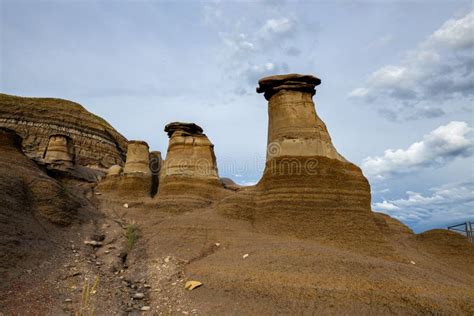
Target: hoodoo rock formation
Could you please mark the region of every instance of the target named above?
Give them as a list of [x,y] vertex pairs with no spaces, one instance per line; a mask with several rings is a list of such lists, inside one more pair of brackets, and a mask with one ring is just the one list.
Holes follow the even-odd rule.
[[56,169],[62,169],[67,170],[73,168],[75,159],[74,148],[72,141],[69,137],[61,135],[54,135],[50,137],[48,145],[46,151],[44,155],[44,162],[49,165]]
[[98,190],[109,191],[114,191],[123,196],[152,196],[152,190],[156,192],[156,188],[152,188],[152,173],[150,167],[151,154],[150,154],[148,144],[143,141],[133,140],[128,142],[128,149],[127,156],[124,168],[122,168],[118,165],[115,165],[109,168],[107,175],[98,185]]
[[23,152],[30,158],[43,163],[51,141],[54,147],[56,139],[51,139],[52,136],[57,138],[61,136],[69,140],[68,146],[74,146],[75,160],[76,164],[93,168],[104,169],[116,164],[123,165],[127,150],[127,140],[103,119],[89,112],[79,104],[65,100],[49,98],[29,98],[0,94],[0,126],[13,130],[23,139]]
[[355,247],[374,254],[386,255],[392,251],[376,224],[371,208],[370,185],[358,167],[344,159],[335,149],[325,125],[316,113],[312,98],[315,93],[315,87],[321,82],[317,77],[304,75],[291,74],[262,78],[256,92],[263,93],[268,101],[269,124],[268,133],[267,161],[262,179],[255,187],[247,188],[235,195],[224,199],[220,206],[221,212],[233,216],[250,219],[258,230],[266,232],[276,232],[304,238],[316,239],[350,248]]
[[321,83],[321,80],[313,76],[305,75],[290,74],[267,77],[260,80],[257,92],[263,93],[268,102],[268,110],[269,120],[268,131],[267,160],[283,156],[296,156],[300,157],[321,156],[346,161],[336,150],[332,143],[328,132],[326,126],[316,113],[314,104],[312,98],[315,93],[315,87]]
[[165,206],[171,209],[189,209],[189,207],[196,207],[207,205],[212,201],[217,199],[223,186],[219,180],[216,159],[214,152],[214,146],[203,132],[203,129],[194,123],[185,123],[176,122],[166,125],[165,129],[170,139],[166,158],[161,169],[157,199],[160,205]]
[[[10,203],[14,203],[18,203],[18,208],[20,213],[24,212],[28,209],[29,215],[37,213],[51,222],[63,225],[69,224],[80,206],[60,183],[49,176],[44,172],[32,161],[25,156],[21,149],[22,138],[11,130],[0,128],[0,168],[2,171],[0,174],[0,199],[1,197],[0,209],[6,212],[10,212],[17,209],[16,204],[9,207]],[[0,221],[6,223],[10,220],[7,215],[5,218],[1,218]],[[11,220],[24,214],[13,214]],[[0,218],[6,213],[0,212]]]

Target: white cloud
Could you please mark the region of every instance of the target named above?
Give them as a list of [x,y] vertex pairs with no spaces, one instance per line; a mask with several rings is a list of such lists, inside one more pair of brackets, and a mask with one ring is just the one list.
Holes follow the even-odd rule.
[[271,37],[277,35],[279,36],[288,34],[295,30],[295,22],[285,17],[276,19],[268,19],[265,23],[260,30],[260,35],[265,38],[266,37]]
[[275,74],[288,72],[288,65],[285,63],[277,63],[268,62],[261,64],[242,64],[240,71],[242,75],[250,85],[255,85],[260,78],[271,75]]
[[386,65],[375,71],[369,76],[364,86],[356,88],[349,93],[349,97],[373,104],[378,108],[380,112],[393,119],[400,117],[411,119],[435,117],[445,115],[445,111],[431,105],[434,101],[441,105],[448,100],[455,98],[469,102],[474,96],[474,11],[461,18],[449,20],[419,44],[417,48],[406,53],[404,58],[397,65]]
[[410,225],[418,230],[426,229],[436,227],[445,227],[451,224],[460,223],[465,221],[474,219],[474,182],[463,182],[461,183],[453,183],[429,189],[432,193],[429,195],[424,195],[418,192],[406,191],[407,197],[405,198],[379,202],[373,204],[373,209],[377,211],[381,211],[390,215]]
[[397,206],[391,203],[384,200],[383,202],[374,203],[373,208],[378,209],[376,210],[390,211],[394,210],[398,210],[401,209]]
[[233,54],[248,53],[256,50],[255,44],[253,43],[249,40],[247,35],[243,33],[241,33],[236,36],[232,36],[227,34],[222,34],[222,38],[225,45],[230,48]]
[[393,174],[406,173],[432,166],[443,165],[456,157],[468,156],[472,154],[473,141],[465,136],[472,130],[466,122],[452,121],[446,125],[440,126],[423,137],[423,140],[414,143],[406,149],[387,149],[382,156],[368,157],[362,161],[362,168],[367,175],[374,179],[380,179]]
[[426,45],[440,46],[445,47],[451,47],[455,49],[463,49],[472,47],[474,44],[474,12],[472,12],[460,19],[451,19],[447,21],[443,24],[441,28],[434,32],[427,40]]

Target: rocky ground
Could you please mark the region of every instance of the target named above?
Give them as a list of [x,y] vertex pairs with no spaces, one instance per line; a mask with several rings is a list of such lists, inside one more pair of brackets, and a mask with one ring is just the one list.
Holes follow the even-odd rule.
[[[334,314],[474,314],[474,293],[473,248],[460,236],[446,236],[446,232],[415,235],[398,222],[380,216],[380,220],[393,237],[393,243],[400,255],[399,261],[370,257],[308,241],[259,233],[248,222],[222,217],[212,208],[173,214],[154,208],[152,199],[125,200],[113,195],[94,191],[93,184],[74,184],[93,205],[70,226],[53,233],[49,249],[28,259],[26,265],[11,268],[18,276],[5,284],[0,293],[0,310],[3,314],[42,315],[92,314],[101,315],[142,315],[245,314],[311,314],[315,313]],[[198,281],[204,284],[191,291],[184,289],[187,281]],[[455,243],[454,247],[446,247],[446,241]]]
[[[120,195],[100,191],[96,184],[64,177],[55,180],[22,154],[13,134],[6,132],[0,135],[0,255],[0,315],[206,315],[341,314],[427,314],[474,315],[474,245],[458,234],[443,230],[435,230],[417,235],[401,223],[385,215],[376,215],[376,225],[382,233],[390,255],[371,255],[364,251],[371,243],[353,248],[319,240],[299,238],[283,234],[277,229],[261,231],[251,220],[226,216],[213,203],[203,208],[184,207],[178,211],[160,207],[155,199]],[[185,288],[189,282],[198,286],[191,290]]]

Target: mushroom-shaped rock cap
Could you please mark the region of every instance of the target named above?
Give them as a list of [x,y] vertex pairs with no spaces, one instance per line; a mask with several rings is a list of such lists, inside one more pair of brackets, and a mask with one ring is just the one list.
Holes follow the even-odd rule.
[[311,75],[291,74],[284,75],[277,75],[273,76],[265,77],[259,80],[259,85],[256,89],[257,93],[264,93],[265,98],[268,100],[275,94],[281,90],[293,90],[307,92],[313,95],[315,94],[315,87],[321,83],[320,79]]
[[201,135],[203,134],[203,130],[201,127],[194,123],[173,122],[166,125],[164,131],[167,132],[169,137],[171,137],[175,132],[179,131],[185,134],[192,135]]

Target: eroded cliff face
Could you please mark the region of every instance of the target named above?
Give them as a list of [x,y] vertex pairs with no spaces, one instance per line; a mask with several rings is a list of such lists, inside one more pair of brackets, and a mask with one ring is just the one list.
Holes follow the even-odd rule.
[[0,128],[0,259],[0,279],[8,280],[4,274],[13,266],[22,265],[18,261],[29,259],[29,255],[43,251],[43,247],[50,242],[48,233],[56,229],[54,224],[65,226],[70,224],[85,201],[72,193],[60,182],[50,177],[32,161],[24,155],[21,149],[22,139],[13,131]]
[[214,146],[203,132],[202,128],[193,123],[185,123],[176,122],[166,125],[165,130],[170,138],[166,158],[161,169],[157,198],[159,205],[172,209],[187,209],[191,207],[197,207],[208,205],[219,198],[223,186],[219,179],[218,174],[216,159],[214,152]]
[[104,120],[89,112],[77,103],[65,100],[48,98],[27,98],[0,94],[0,126],[13,130],[23,139],[22,147],[25,154],[30,158],[43,163],[49,143],[56,137],[64,137],[70,139],[73,147],[75,163],[82,166],[104,169],[116,164],[123,165],[127,149],[127,140]]

